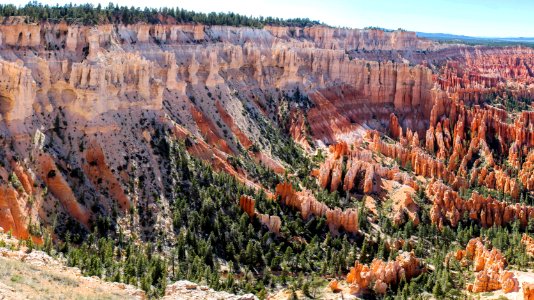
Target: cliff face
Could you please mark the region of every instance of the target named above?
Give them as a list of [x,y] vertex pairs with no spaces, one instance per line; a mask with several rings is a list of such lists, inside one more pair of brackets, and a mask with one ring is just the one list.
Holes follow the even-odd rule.
[[32,101],[28,101],[28,99],[35,99],[36,86],[31,74],[31,71],[20,64],[15,62],[9,62],[2,60],[0,63],[0,75],[2,79],[0,79],[0,114],[6,121],[14,119],[23,119],[31,116],[33,108],[32,105]]

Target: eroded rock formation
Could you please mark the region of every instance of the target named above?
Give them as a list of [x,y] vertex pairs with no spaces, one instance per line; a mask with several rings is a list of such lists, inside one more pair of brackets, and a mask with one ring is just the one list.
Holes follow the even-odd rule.
[[358,214],[357,210],[351,208],[351,209],[342,210],[338,207],[331,209],[325,204],[318,201],[309,190],[295,191],[295,190],[290,183],[281,183],[276,186],[276,196],[280,198],[283,203],[299,211],[303,219],[307,219],[312,215],[319,217],[326,216],[328,226],[331,232],[336,233],[341,228],[347,232],[354,233],[358,233]]
[[27,239],[29,235],[26,220],[24,209],[19,202],[21,198],[15,189],[11,187],[0,187],[0,227],[7,231],[11,231],[14,236],[23,239]]
[[279,216],[273,216],[265,214],[258,214],[258,217],[261,223],[267,227],[269,231],[274,232],[272,233],[278,234],[280,233],[281,223],[282,225],[281,220]]
[[57,167],[52,157],[46,154],[43,154],[38,157],[40,176],[52,194],[61,204],[72,217],[86,227],[89,226],[90,213],[87,208],[80,204],[74,194],[70,186],[62,174]]
[[528,225],[528,221],[534,217],[534,208],[529,206],[518,204],[510,204],[496,200],[489,196],[486,199],[474,191],[471,196],[467,201],[458,195],[459,194],[438,180],[428,185],[427,193],[433,202],[432,208],[430,213],[432,222],[440,227],[447,224],[456,227],[463,216],[466,214],[471,220],[478,221],[482,227],[499,226],[508,224],[518,219],[523,229]]
[[[380,182],[382,179],[393,180],[411,187],[415,189],[419,189],[410,175],[397,168],[392,168],[383,166],[373,158],[373,153],[368,150],[362,150],[359,145],[355,144],[350,145],[352,150],[348,150],[349,146],[344,142],[341,143],[330,146],[328,156],[318,170],[314,172],[318,180],[319,185],[323,188],[330,188],[330,191],[334,191],[341,187],[346,191],[356,190],[367,194],[375,192],[379,192]],[[341,172],[346,167],[346,173]]]
[[86,151],[86,163],[83,167],[85,172],[95,187],[104,189],[113,199],[117,201],[120,208],[124,211],[129,211],[131,205],[129,200],[117,179],[107,164],[101,146],[92,143]]
[[330,187],[330,191],[333,192],[341,188],[345,191],[350,192],[360,192],[364,194],[376,193],[380,193],[383,186],[384,181],[388,180],[397,182],[408,188],[398,195],[392,195],[394,211],[393,220],[394,224],[399,225],[403,223],[408,219],[412,221],[415,225],[419,224],[419,215],[418,217],[419,206],[413,201],[409,190],[416,190],[419,188],[412,177],[407,172],[403,172],[397,167],[387,167],[375,159],[372,152],[368,150],[362,150],[360,145],[353,143],[350,147],[344,142],[329,146],[329,152],[327,157],[318,170],[314,170],[312,173],[317,179],[320,187],[325,188]]
[[533,300],[534,298],[534,283],[531,283],[523,282],[522,286],[523,292],[523,299],[528,300]]
[[491,251],[486,248],[480,238],[471,239],[467,245],[465,250],[460,250],[454,255],[457,260],[467,259],[473,262],[474,271],[477,272],[474,283],[468,283],[467,290],[475,293],[493,291],[502,289],[505,294],[516,290],[518,286],[517,278],[516,280],[513,273],[505,270],[506,264],[506,259],[498,249],[494,248]]
[[243,195],[239,198],[239,202],[240,206],[251,218],[255,216],[256,212],[255,211],[255,199],[252,198],[252,197],[244,195]]
[[257,217],[261,224],[267,227],[269,231],[276,233],[274,234],[280,234],[281,220],[279,216],[269,216],[271,215],[257,213],[255,209],[255,203],[256,203],[255,199],[251,197],[246,195],[242,195],[239,200],[240,206],[249,216],[251,218]]
[[413,252],[404,252],[399,254],[395,260],[386,262],[375,258],[369,266],[356,262],[354,267],[352,267],[347,275],[346,280],[350,285],[352,294],[360,294],[372,289],[376,294],[385,294],[389,286],[397,284],[403,277],[407,281],[425,271],[420,260],[416,258]]
[[533,256],[534,256],[534,238],[533,238],[529,235],[526,233],[522,235],[521,244],[525,245],[525,250],[528,255]]

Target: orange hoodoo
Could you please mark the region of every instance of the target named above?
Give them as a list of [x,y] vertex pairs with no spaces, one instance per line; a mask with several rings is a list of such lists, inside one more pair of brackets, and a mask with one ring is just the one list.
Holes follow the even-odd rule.
[[240,206],[248,215],[251,219],[257,217],[261,223],[267,227],[270,231],[279,234],[281,226],[281,221],[280,217],[276,216],[271,216],[269,215],[256,213],[255,209],[255,205],[256,201],[255,199],[251,197],[246,195],[242,195],[239,200]]
[[339,229],[342,228],[347,232],[353,233],[357,233],[359,229],[358,224],[358,212],[354,209],[350,209],[342,210],[338,207],[331,209],[325,204],[317,200],[311,192],[307,190],[297,192],[290,183],[279,183],[276,188],[276,195],[279,196],[284,204],[294,208],[300,212],[303,219],[307,219],[310,215],[319,216],[326,216],[328,226],[332,233],[337,234]]
[[513,273],[505,270],[506,263],[506,259],[498,249],[494,248],[490,251],[485,247],[480,238],[470,239],[465,250],[460,250],[455,253],[454,257],[458,260],[463,261],[466,265],[468,260],[472,260],[475,272],[477,272],[474,283],[467,285],[467,290],[474,293],[494,291],[497,290],[502,289],[504,293],[515,291],[518,286],[517,278],[515,280]]
[[256,213],[255,212],[255,199],[251,197],[246,195],[242,195],[239,200],[240,204],[240,207],[248,214],[250,218],[254,217]]
[[[397,256],[396,260],[394,261],[385,262],[379,259],[374,259],[369,267],[358,262],[356,262],[354,267],[350,271],[347,276],[346,280],[350,285],[352,294],[359,294],[370,288],[379,294],[385,294],[386,291],[389,285],[398,283],[403,278],[408,280],[421,274],[424,270],[422,267],[420,259],[416,258],[413,252],[403,252]],[[371,288],[371,283],[375,283]]]

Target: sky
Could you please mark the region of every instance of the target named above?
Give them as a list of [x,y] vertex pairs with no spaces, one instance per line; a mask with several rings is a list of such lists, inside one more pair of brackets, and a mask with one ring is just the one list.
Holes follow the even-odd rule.
[[[111,2],[121,5],[141,7],[176,7],[205,12],[226,12],[230,11],[251,16],[270,16],[283,18],[306,17],[334,26],[361,28],[369,26],[375,26],[390,29],[402,28],[407,30],[431,33],[444,33],[483,37],[534,37],[534,0],[528,0],[346,0],[149,0],[84,0],[80,1],[72,0],[39,0],[42,4],[89,3],[106,5]],[[7,0],[16,5],[25,5],[29,0]]]

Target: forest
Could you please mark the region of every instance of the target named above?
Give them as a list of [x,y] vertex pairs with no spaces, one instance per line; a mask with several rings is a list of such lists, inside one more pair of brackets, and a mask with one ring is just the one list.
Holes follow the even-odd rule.
[[120,6],[112,3],[105,7],[100,5],[94,6],[90,4],[71,4],[51,6],[35,2],[30,2],[24,6],[18,7],[12,4],[0,4],[0,16],[4,17],[17,16],[22,16],[26,17],[25,21],[29,23],[42,22],[58,23],[63,22],[70,24],[90,25],[111,24],[133,24],[142,22],[152,24],[200,23],[210,25],[244,26],[248,27],[261,28],[266,25],[287,26],[296,26],[303,27],[323,24],[321,22],[304,18],[280,19],[282,18],[245,16],[231,12],[223,13],[204,13],[187,10],[178,7],[174,8],[145,8]]

